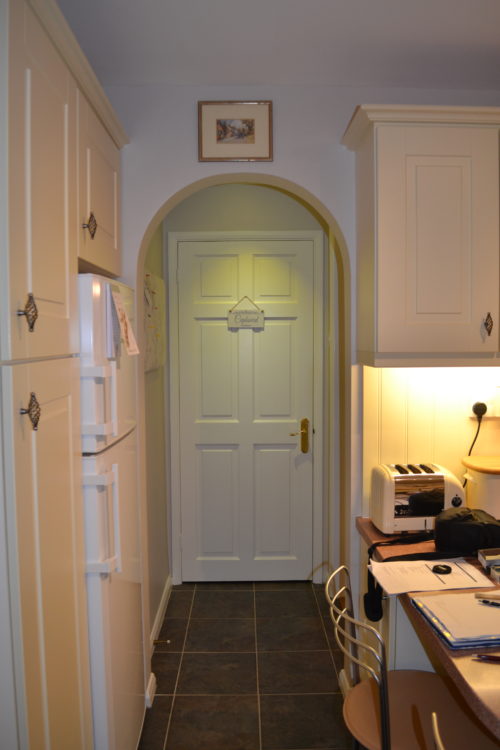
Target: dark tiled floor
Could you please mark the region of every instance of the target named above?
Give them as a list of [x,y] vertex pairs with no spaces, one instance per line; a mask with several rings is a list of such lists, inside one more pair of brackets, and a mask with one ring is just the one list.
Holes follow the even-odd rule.
[[341,661],[330,636],[330,627],[322,587],[305,582],[261,583],[184,584],[173,589],[153,657],[153,670],[157,679],[157,692],[153,707],[147,712],[139,750],[348,750],[353,742],[342,721],[342,698],[339,691],[335,663]]

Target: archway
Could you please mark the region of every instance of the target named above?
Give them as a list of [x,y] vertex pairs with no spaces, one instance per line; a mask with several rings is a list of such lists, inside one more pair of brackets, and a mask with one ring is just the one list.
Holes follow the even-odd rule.
[[[323,229],[328,242],[329,255],[337,284],[337,295],[335,304],[328,312],[328,320],[336,322],[337,335],[334,349],[330,355],[330,368],[335,377],[330,379],[329,405],[331,442],[329,453],[335,460],[336,473],[335,482],[325,483],[329,488],[324,533],[325,540],[331,539],[329,550],[334,549],[334,557],[330,556],[330,563],[348,558],[350,506],[350,370],[350,280],[349,259],[343,236],[334,217],[325,206],[301,186],[284,179],[267,175],[246,173],[217,175],[195,182],[170,197],[158,210],[151,220],[143,238],[138,257],[136,283],[137,293],[138,321],[143,319],[143,305],[144,263],[151,240],[158,227],[175,208],[192,196],[211,187],[234,184],[250,185],[277,190],[304,206],[317,220]],[[145,382],[143,368],[139,364],[139,411],[141,422],[138,427],[142,449],[142,496],[147,497],[146,489],[145,462],[146,426],[144,416],[144,392]],[[147,508],[143,508],[144,525],[146,529]],[[145,554],[147,554],[147,536],[143,533]],[[139,330],[140,349],[142,342],[143,331]],[[331,465],[328,459],[324,465]]]

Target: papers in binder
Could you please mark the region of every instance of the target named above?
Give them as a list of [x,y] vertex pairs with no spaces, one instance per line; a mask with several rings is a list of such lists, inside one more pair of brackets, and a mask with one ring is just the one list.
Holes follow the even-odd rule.
[[498,608],[485,606],[479,602],[471,592],[454,592],[447,594],[419,594],[412,597],[412,602],[438,633],[451,648],[468,648],[500,645],[500,616]]
[[[383,562],[371,561],[369,566],[373,575],[388,595],[404,593],[412,591],[434,591],[438,590],[491,587],[491,581],[479,570],[462,558],[451,560],[441,560],[389,561]],[[444,563],[451,568],[451,573],[443,575],[433,572],[432,568],[438,563]]]

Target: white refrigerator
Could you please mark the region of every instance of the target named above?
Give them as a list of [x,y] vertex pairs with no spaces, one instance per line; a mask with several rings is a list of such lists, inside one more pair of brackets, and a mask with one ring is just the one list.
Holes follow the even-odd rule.
[[92,274],[80,274],[79,280],[81,411],[81,419],[86,567],[94,741],[94,750],[135,750],[138,745],[145,708],[139,502],[137,476],[136,415],[136,365],[134,353],[134,298],[132,289],[111,279]]

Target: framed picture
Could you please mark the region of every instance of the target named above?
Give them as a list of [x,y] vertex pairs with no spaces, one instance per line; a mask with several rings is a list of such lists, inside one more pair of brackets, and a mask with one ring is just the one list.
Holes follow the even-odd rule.
[[272,145],[272,101],[247,102],[243,101],[198,101],[198,161],[273,161]]

